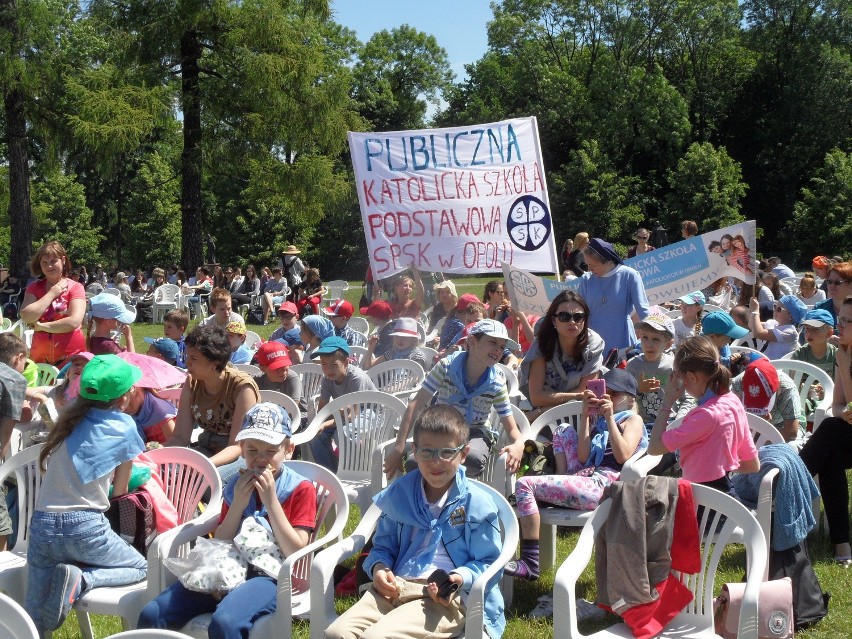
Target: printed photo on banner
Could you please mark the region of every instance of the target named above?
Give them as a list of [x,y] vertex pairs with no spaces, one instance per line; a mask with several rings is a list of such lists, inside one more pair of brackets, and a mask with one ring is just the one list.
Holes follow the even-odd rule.
[[471,274],[499,271],[503,262],[531,271],[555,273],[558,265],[553,226],[535,117],[465,127],[393,132],[349,133],[349,142],[366,241],[374,277],[386,278],[414,265],[422,271]]
[[[637,270],[641,275],[651,306],[673,300],[692,291],[703,289],[722,277],[732,277],[747,284],[753,284],[756,278],[756,225],[754,221],[748,221],[684,240],[624,261],[625,265]],[[503,263],[506,291],[514,307],[528,314],[543,315],[550,303],[562,290],[577,288],[579,279],[563,282],[537,276],[511,264]]]

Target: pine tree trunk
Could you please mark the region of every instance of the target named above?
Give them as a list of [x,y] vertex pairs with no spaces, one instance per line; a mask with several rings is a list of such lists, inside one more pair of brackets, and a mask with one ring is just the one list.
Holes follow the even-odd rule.
[[[24,283],[29,277],[29,265],[32,249],[32,221],[29,182],[29,173],[24,94],[13,80],[3,93],[9,168],[9,182],[10,198],[9,211],[11,238],[10,257],[10,272],[15,274]],[[0,28],[11,35],[12,58],[19,57],[19,32],[15,4],[15,0],[0,0]]]
[[195,269],[203,263],[202,246],[202,210],[201,187],[202,153],[201,106],[200,101],[199,64],[202,48],[196,32],[189,31],[181,38],[181,48],[183,131],[183,148],[181,158],[182,186],[181,196],[182,230],[181,263],[188,273],[194,273]]

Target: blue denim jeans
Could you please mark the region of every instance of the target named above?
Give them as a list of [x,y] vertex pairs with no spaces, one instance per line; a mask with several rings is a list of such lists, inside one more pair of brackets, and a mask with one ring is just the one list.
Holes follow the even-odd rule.
[[316,463],[334,472],[338,470],[338,458],[335,454],[332,443],[336,436],[336,428],[332,427],[321,431],[308,442],[311,452]]
[[277,588],[276,581],[266,576],[257,576],[249,579],[228,594],[220,602],[209,594],[190,591],[179,582],[173,584],[142,609],[138,624],[138,628],[179,629],[196,616],[207,613],[214,613],[208,629],[208,639],[248,639],[251,627],[262,616],[275,612]]
[[44,616],[56,618],[56,611],[50,612],[42,609],[50,591],[54,566],[61,563],[78,565],[82,570],[82,588],[84,592],[96,587],[117,586],[135,583],[145,579],[147,572],[147,561],[142,555],[113,531],[104,515],[95,511],[43,512],[38,510],[32,516],[27,554],[28,584],[25,608],[41,632],[45,630],[41,621]]

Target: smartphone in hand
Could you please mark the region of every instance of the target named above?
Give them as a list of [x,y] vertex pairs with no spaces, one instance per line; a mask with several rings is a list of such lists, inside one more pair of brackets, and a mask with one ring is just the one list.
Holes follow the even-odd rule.
[[434,582],[438,587],[438,597],[449,600],[449,598],[458,588],[460,585],[450,580],[449,575],[444,569],[436,569],[427,579],[427,583]]
[[[604,379],[593,379],[587,381],[586,388],[594,393],[597,398],[600,398],[606,394],[606,383]],[[597,416],[597,406],[590,406],[588,413],[591,416]]]

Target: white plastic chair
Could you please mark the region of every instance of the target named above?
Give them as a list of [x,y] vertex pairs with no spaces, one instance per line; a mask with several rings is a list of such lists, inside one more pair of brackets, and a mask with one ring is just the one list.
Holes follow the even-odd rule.
[[186,635],[177,631],[154,629],[137,629],[120,632],[114,635],[110,635],[108,639],[186,639]]
[[793,287],[783,280],[779,280],[779,289],[783,295],[794,295],[798,288],[798,282]]
[[704,313],[717,312],[726,312],[725,310],[717,305],[710,303],[706,303],[703,307]]
[[419,346],[420,350],[423,352],[426,357],[426,365],[427,363],[426,372],[428,372],[434,366],[435,362],[435,358],[438,354],[437,350],[433,348],[425,346]]
[[350,356],[352,358],[354,358],[354,364],[360,368],[363,360],[363,357],[367,354],[368,350],[365,346],[349,346]]
[[[482,473],[477,479],[491,486],[502,494],[507,497],[514,492],[515,473],[507,473],[505,455],[498,455],[499,451],[510,443],[507,433],[503,428],[496,410],[492,409],[489,421],[493,429],[498,430],[499,435],[491,454],[488,458]],[[532,438],[531,426],[525,414],[519,407],[512,405],[512,414],[524,440]]]
[[[744,533],[748,577],[742,604],[737,635],[739,639],[758,639],[757,606],[759,588],[767,567],[767,545],[759,524],[748,509],[731,497],[706,486],[692,484],[693,494],[697,505],[705,507],[699,526],[701,541],[701,572],[695,575],[674,573],[694,593],[695,599],[668,624],[658,637],[718,637],[714,633],[713,605],[716,574],[726,545],[731,542],[731,535],[738,526]],[[632,637],[631,631],[622,623],[589,635],[581,635],[578,630],[576,608],[576,585],[592,556],[595,539],[610,515],[611,500],[607,499],[599,505],[583,528],[574,549],[557,571],[554,583],[554,628],[559,628],[562,635],[569,638],[592,637],[596,639]],[[716,526],[722,516],[728,517],[717,533]]]
[[326,292],[324,296],[324,303],[327,305],[336,300],[344,298],[344,292],[348,290],[350,286],[348,282],[341,280],[335,280],[324,283]]
[[777,370],[785,373],[795,382],[799,389],[801,402],[804,407],[811,385],[816,381],[824,388],[824,398],[816,407],[813,414],[813,430],[816,430],[819,425],[831,411],[833,398],[833,381],[827,373],[816,366],[803,361],[784,359],[771,362]]
[[[121,616],[124,629],[135,628],[140,613],[145,604],[157,596],[166,586],[167,571],[161,567],[160,558],[177,553],[182,543],[174,540],[188,530],[195,537],[194,530],[218,523],[222,502],[222,485],[218,472],[208,458],[189,448],[175,447],[165,447],[146,452],[150,459],[158,464],[166,495],[176,508],[181,524],[157,537],[147,552],[148,566],[147,580],[126,586],[96,588],[85,593],[74,605],[82,636],[88,639],[93,639],[94,635],[89,615],[93,613]],[[210,495],[205,510],[200,514],[196,515],[198,505],[209,490]]]
[[58,368],[49,364],[43,363],[38,363],[36,366],[38,373],[36,383],[37,386],[50,386],[54,385],[60,372]]
[[514,404],[518,404],[522,396],[520,389],[519,380],[516,371],[501,363],[497,363],[495,366],[501,370],[505,374],[510,401]]
[[370,329],[370,325],[366,318],[358,316],[353,316],[348,322],[348,324],[352,329],[365,335],[369,333]]
[[[310,594],[311,567],[315,552],[341,535],[348,520],[349,504],[342,485],[332,472],[314,463],[303,461],[286,461],[287,467],[313,482],[316,488],[317,506],[317,515],[314,528],[306,546],[286,558],[278,574],[278,585],[276,611],[257,620],[251,628],[250,639],[275,639],[292,636],[292,616],[306,617],[310,610],[311,601]],[[212,613],[196,617],[185,625],[182,631],[190,636],[207,639]],[[215,528],[215,523],[208,531],[198,531],[196,536],[210,532]],[[171,574],[168,585],[178,579]]]
[[292,430],[296,430],[299,426],[301,422],[301,413],[298,404],[289,396],[281,392],[272,390],[260,390],[260,401],[273,403],[283,407],[290,417],[292,424]]
[[0,593],[0,635],[6,639],[40,639],[35,625],[33,621],[26,612],[24,608],[7,595]]
[[154,295],[152,309],[152,323],[162,323],[164,317],[167,312],[181,307],[181,289],[177,285],[169,284],[163,284],[154,291]]
[[759,352],[763,352],[765,349],[767,344],[766,342],[755,337],[750,332],[741,339],[734,341],[733,345],[738,346],[744,346]]
[[0,485],[9,477],[14,477],[17,484],[18,496],[18,530],[15,545],[0,554],[0,589],[6,592],[21,605],[25,602],[27,573],[26,559],[30,530],[30,522],[40,490],[43,478],[43,474],[39,467],[38,460],[43,444],[38,444],[25,449],[9,458],[0,467]]
[[321,382],[323,378],[322,368],[319,363],[307,362],[299,364],[293,364],[290,369],[301,377],[302,385],[302,394],[305,399],[308,412],[308,419],[312,418],[315,413],[315,398],[319,395]]
[[233,366],[238,370],[248,374],[253,377],[258,377],[262,376],[262,372],[258,366],[251,364],[234,364]]
[[[335,610],[333,574],[336,565],[346,558],[358,554],[375,529],[381,513],[380,509],[373,504],[364,513],[357,527],[348,537],[319,553],[314,559],[311,575],[311,592],[310,639],[323,639],[325,631],[337,617]],[[499,492],[485,484],[469,480],[486,492],[493,500],[497,507],[498,519],[501,527],[502,547],[497,559],[474,581],[468,597],[464,636],[468,639],[484,639],[488,637],[484,624],[485,591],[497,574],[514,555],[519,539],[519,525],[513,509]]]
[[355,330],[353,333],[352,344],[349,345],[351,346],[366,347],[368,342],[367,336],[363,333],[359,331]]
[[340,479],[350,500],[356,501],[363,513],[370,504],[371,498],[387,484],[383,470],[384,448],[393,444],[395,433],[406,410],[406,405],[394,396],[378,391],[359,391],[335,398],[318,411],[305,430],[293,436],[292,442],[297,445],[309,442],[319,431],[319,425],[332,418],[336,426],[339,451],[337,475]]
[[786,277],[781,279],[780,281],[790,287],[795,291],[798,291],[799,286],[802,278],[795,276],[792,277]]
[[257,350],[257,349],[263,341],[259,334],[251,330],[247,330],[246,334],[245,345],[249,348],[253,350]]
[[373,382],[377,390],[393,395],[407,404],[410,397],[419,390],[425,377],[425,372],[418,362],[406,359],[404,360],[394,360],[382,362],[368,370],[367,374]]

